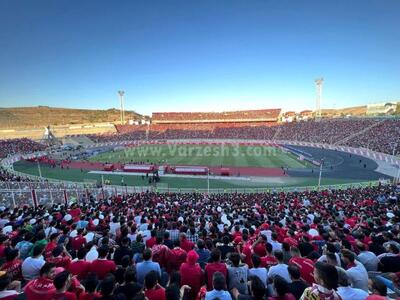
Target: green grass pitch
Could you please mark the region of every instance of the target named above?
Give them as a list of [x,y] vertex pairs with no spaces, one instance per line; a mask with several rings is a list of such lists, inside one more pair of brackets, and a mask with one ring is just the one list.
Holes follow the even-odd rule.
[[[294,155],[284,152],[278,148],[263,146],[248,146],[188,145],[149,145],[104,153],[91,157],[90,161],[111,162],[119,162],[123,163],[136,162],[167,163],[173,165],[189,165],[243,167],[262,167],[279,168],[283,166],[291,168],[311,168],[312,166],[304,161],[299,161]],[[286,177],[270,178],[263,181],[249,181],[226,179],[210,179],[210,189],[259,188],[266,188],[300,186],[315,186],[318,182],[318,178]],[[53,168],[42,164],[41,169],[42,177],[71,181],[81,182],[95,180],[100,183],[102,179],[101,174],[94,174],[85,170]],[[183,188],[206,189],[208,180],[200,178],[162,177],[161,183],[171,188]],[[131,186],[149,186],[148,182],[139,175],[126,175],[110,174],[102,176],[105,180],[109,180],[110,184],[117,185],[125,184]],[[37,164],[24,161],[14,163],[14,170],[38,176],[38,169]],[[324,178],[321,184],[326,185],[360,182],[358,180],[341,178],[333,179]]]
[[206,145],[145,145],[141,146],[128,148],[121,150],[113,151],[96,155],[90,158],[91,161],[107,162],[114,163],[118,162],[123,163],[135,162],[166,163],[173,165],[219,166],[242,167],[261,167],[278,168],[282,167],[297,168],[304,168],[309,167],[308,163],[304,161],[300,161],[292,154],[283,152],[280,148],[265,146]]

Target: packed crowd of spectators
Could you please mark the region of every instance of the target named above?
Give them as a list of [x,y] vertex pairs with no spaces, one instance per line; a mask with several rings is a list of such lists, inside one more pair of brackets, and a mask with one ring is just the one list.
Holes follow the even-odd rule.
[[207,131],[211,132],[217,129],[222,128],[226,128],[253,127],[262,127],[269,126],[273,126],[277,125],[277,122],[220,122],[212,123],[186,123],[164,124],[135,125],[115,125],[116,130],[119,134],[123,134],[137,132],[146,132],[147,130],[152,133],[162,133],[169,130],[192,131]]
[[25,181],[28,179],[24,178],[23,178],[8,171],[1,167],[0,168],[0,183],[1,181],[8,182],[16,182]]
[[358,145],[362,147],[370,149],[374,149],[375,151],[399,155],[400,151],[400,123],[399,119],[389,119],[382,122],[376,126],[370,129],[366,134],[356,135],[344,144],[351,146],[354,145]]
[[133,132],[131,131],[142,132],[146,132],[148,125],[115,125],[116,130],[119,134],[123,134]]
[[0,159],[16,153],[25,154],[43,150],[47,147],[45,145],[38,143],[26,138],[22,138],[20,139],[14,139],[0,140]]
[[154,131],[149,132],[148,138],[151,140],[154,139],[187,139],[212,138],[212,132],[207,130],[183,130],[169,129],[167,130],[162,132]]
[[[264,123],[252,122],[189,124],[162,124],[140,125],[116,125],[117,132],[112,134],[86,135],[95,142],[115,142],[127,140],[166,139],[194,139],[198,138],[223,139],[258,139],[299,141],[331,144],[336,143],[354,147],[363,147],[376,151],[391,154],[400,154],[400,119],[380,119],[366,118],[364,119],[330,119],[318,121],[308,121],[287,123],[279,125],[273,122]],[[24,154],[44,150],[46,146],[26,138],[18,139],[0,140],[0,159],[16,153]]]
[[277,121],[281,111],[281,109],[265,109],[261,110],[234,111],[226,112],[161,112],[152,114],[152,121],[155,123],[190,122],[198,121],[203,122],[216,122],[224,120],[236,121],[249,120],[268,120]]
[[362,147],[381,152],[391,154],[400,152],[400,119],[375,119],[371,118],[359,119],[345,119],[329,119],[318,121],[308,121],[287,123],[279,125],[271,126],[273,124],[261,125],[257,121],[251,126],[247,123],[241,123],[189,124],[152,124],[148,127],[148,131],[144,130],[142,126],[135,126],[125,125],[120,134],[91,136],[94,141],[111,141],[155,139],[177,139],[208,138],[212,139],[216,138],[221,139],[258,139],[298,141],[346,145],[354,147]]
[[379,119],[327,119],[317,122],[318,121],[304,122],[297,122],[287,123],[281,126],[280,130],[276,138],[282,140],[291,140],[300,141],[332,144],[360,131],[380,121]]
[[256,194],[175,194],[141,193],[116,196],[103,200],[85,199],[66,207],[62,205],[35,208],[23,207],[13,209],[2,207],[0,217],[0,299],[68,300],[81,299],[147,299],[151,300],[174,299],[238,299],[301,300],[335,299],[339,300],[386,299],[397,295],[400,276],[400,212],[398,204],[400,188],[395,186],[379,186],[355,189],[296,192],[287,193],[279,192]]

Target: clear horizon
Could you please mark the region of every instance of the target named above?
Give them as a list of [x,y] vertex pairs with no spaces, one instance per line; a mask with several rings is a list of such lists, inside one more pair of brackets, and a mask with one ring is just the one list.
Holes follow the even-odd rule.
[[120,1],[116,3],[105,1],[26,1],[0,1],[0,107],[43,106],[66,108],[97,109],[119,108],[118,90],[125,90],[125,109],[148,115],[153,112],[174,111],[227,111],[278,108],[297,111],[315,108],[316,91],[314,79],[325,77],[321,108],[341,108],[400,100],[400,17],[400,2],[395,0],[382,1],[368,0],[324,2],[313,0],[292,1],[262,0],[247,1],[231,0],[177,1]]

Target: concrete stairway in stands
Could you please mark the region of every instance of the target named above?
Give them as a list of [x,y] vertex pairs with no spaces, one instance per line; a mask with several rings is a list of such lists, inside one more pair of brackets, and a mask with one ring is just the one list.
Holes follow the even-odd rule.
[[385,120],[381,120],[381,121],[374,123],[367,127],[346,137],[332,144],[335,145],[340,145],[344,144],[348,141],[355,137],[363,134],[367,132],[373,128],[381,124]]

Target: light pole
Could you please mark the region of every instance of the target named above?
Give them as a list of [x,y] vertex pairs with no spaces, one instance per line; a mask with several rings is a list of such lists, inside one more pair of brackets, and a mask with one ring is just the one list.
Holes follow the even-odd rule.
[[322,169],[324,161],[324,158],[322,158],[320,164],[319,176],[318,183],[318,191],[320,188],[322,176]]
[[124,124],[124,96],[125,92],[121,90],[119,90],[118,93],[120,97],[120,111],[121,125]]
[[316,106],[316,114],[317,118],[321,118],[321,109],[322,91],[324,79],[323,78],[319,78],[315,80],[316,87],[317,91]]

